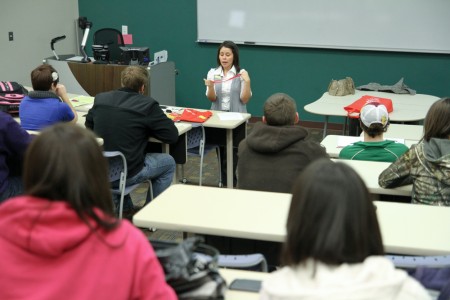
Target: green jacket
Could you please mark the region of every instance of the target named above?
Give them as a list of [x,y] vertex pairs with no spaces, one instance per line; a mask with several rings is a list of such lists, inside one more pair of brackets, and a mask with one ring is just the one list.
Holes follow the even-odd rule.
[[376,161],[387,162],[393,162],[396,160],[404,153],[408,150],[407,146],[401,143],[397,143],[391,140],[384,140],[386,141],[374,142],[357,142],[351,145],[344,147],[339,154],[339,158],[343,159],[358,160]]
[[407,152],[380,174],[379,179],[379,186],[386,188],[390,188],[413,183],[412,200],[413,203],[425,204],[443,206],[450,206],[450,139],[439,139],[433,138],[428,142],[423,142],[412,146],[410,150]]

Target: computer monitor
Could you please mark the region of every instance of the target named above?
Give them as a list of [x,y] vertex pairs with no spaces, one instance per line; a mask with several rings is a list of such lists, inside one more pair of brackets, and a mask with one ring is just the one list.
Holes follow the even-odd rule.
[[110,57],[110,53],[108,45],[92,45],[92,48],[94,59],[97,61],[109,62]]
[[123,64],[128,65],[148,65],[149,61],[149,48],[147,47],[120,47],[122,54],[122,60]]

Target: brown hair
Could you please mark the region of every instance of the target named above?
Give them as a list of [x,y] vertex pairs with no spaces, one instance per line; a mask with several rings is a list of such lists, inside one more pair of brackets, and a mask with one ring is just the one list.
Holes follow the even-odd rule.
[[433,103],[426,115],[424,123],[424,135],[423,139],[428,142],[432,138],[448,139],[450,136],[450,97],[445,97]]
[[[38,91],[49,91],[51,88],[52,84],[57,84],[59,81],[59,76],[57,72],[51,65],[47,64],[43,64],[34,69],[31,73],[31,79],[33,90]],[[56,80],[53,79],[52,73],[56,73]]]
[[286,94],[282,93],[277,93],[270,96],[266,101],[264,105],[264,116],[267,124],[269,125],[276,126],[293,125],[295,124],[297,115],[296,104],[293,98]]
[[[70,204],[80,218],[89,225],[88,218],[93,219],[98,225],[107,230],[115,227],[119,222],[113,217],[114,213],[110,189],[107,162],[93,133],[75,124],[59,123],[43,130],[32,142],[26,151],[23,180],[26,194],[47,199],[51,201],[64,201]],[[107,217],[103,218],[96,214],[94,207],[103,211]]]
[[389,126],[389,121],[384,127],[382,124],[378,123],[371,124],[370,127],[366,126],[361,120],[359,120],[361,129],[365,132],[371,137],[373,138],[382,134],[387,131],[387,130]]
[[140,92],[139,91],[143,85],[148,86],[149,76],[148,72],[146,68],[141,66],[129,66],[122,71],[121,76],[121,82],[122,86],[130,89],[136,92]]
[[233,65],[235,68],[237,73],[241,72],[240,71],[239,54],[239,50],[237,46],[234,42],[230,41],[223,41],[219,46],[217,52],[217,63],[219,67],[221,65],[220,60],[220,52],[223,47],[227,48],[231,50],[233,54]]
[[309,259],[331,265],[339,265],[343,263],[359,263],[369,256],[374,255],[383,255],[383,248],[381,235],[374,207],[371,200],[370,195],[363,181],[353,169],[343,163],[336,163],[326,159],[320,159],[311,163],[301,174],[294,184],[287,223],[287,236],[283,248],[282,262],[286,265],[297,265]]

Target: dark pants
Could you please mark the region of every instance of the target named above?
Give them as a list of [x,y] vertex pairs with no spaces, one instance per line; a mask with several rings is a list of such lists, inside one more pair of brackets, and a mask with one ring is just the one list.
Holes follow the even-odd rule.
[[348,118],[349,124],[349,136],[358,136],[360,135],[362,131],[360,125],[359,118]]
[[[221,166],[221,170],[222,182],[226,187],[227,183],[227,167],[227,163],[226,156],[227,158],[226,143],[226,129],[213,128],[205,127],[206,140],[205,143],[208,144],[216,144],[220,146]],[[233,130],[233,186],[235,187],[237,184],[236,169],[237,169],[238,155],[237,155],[239,143],[246,137],[246,123],[244,123],[239,126]]]

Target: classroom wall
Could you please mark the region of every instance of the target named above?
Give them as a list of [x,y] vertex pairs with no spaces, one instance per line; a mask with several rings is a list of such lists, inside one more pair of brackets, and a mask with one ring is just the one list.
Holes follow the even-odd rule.
[[[296,99],[301,119],[312,121],[323,121],[323,117],[307,113],[303,110],[303,106],[319,98],[326,90],[331,79],[338,79],[350,75],[358,85],[374,82],[385,84],[394,84],[403,76],[407,85],[420,93],[440,96],[450,96],[450,55],[388,52],[337,50],[302,48],[288,48],[264,46],[240,46],[241,66],[249,71],[252,82],[253,97],[248,105],[249,113],[260,117],[263,103],[274,92],[286,92]],[[197,44],[197,13],[195,0],[137,0],[125,2],[117,0],[78,0],[79,16],[86,16],[94,25],[89,40],[91,44],[93,31],[105,27],[113,27],[121,30],[121,25],[128,25],[128,30],[133,36],[133,46],[149,46],[151,53],[161,50],[168,50],[170,60],[175,62],[178,73],[176,80],[176,93],[177,105],[204,108],[209,108],[210,104],[206,98],[203,79],[210,68],[215,67],[217,44]],[[355,26],[364,26],[359,21]],[[211,24],[211,26],[221,26],[221,24]],[[331,121],[341,121],[338,117]]]
[[[55,43],[55,49],[57,54],[74,54],[77,50],[75,21],[78,17],[78,0],[1,0],[0,19],[0,26],[1,30],[0,39],[0,81],[15,81],[31,87],[30,73],[34,68],[42,63],[43,59],[54,55],[50,46],[51,39],[59,36],[66,35],[66,39]],[[11,30],[14,34],[14,41],[9,41],[8,34]]]

